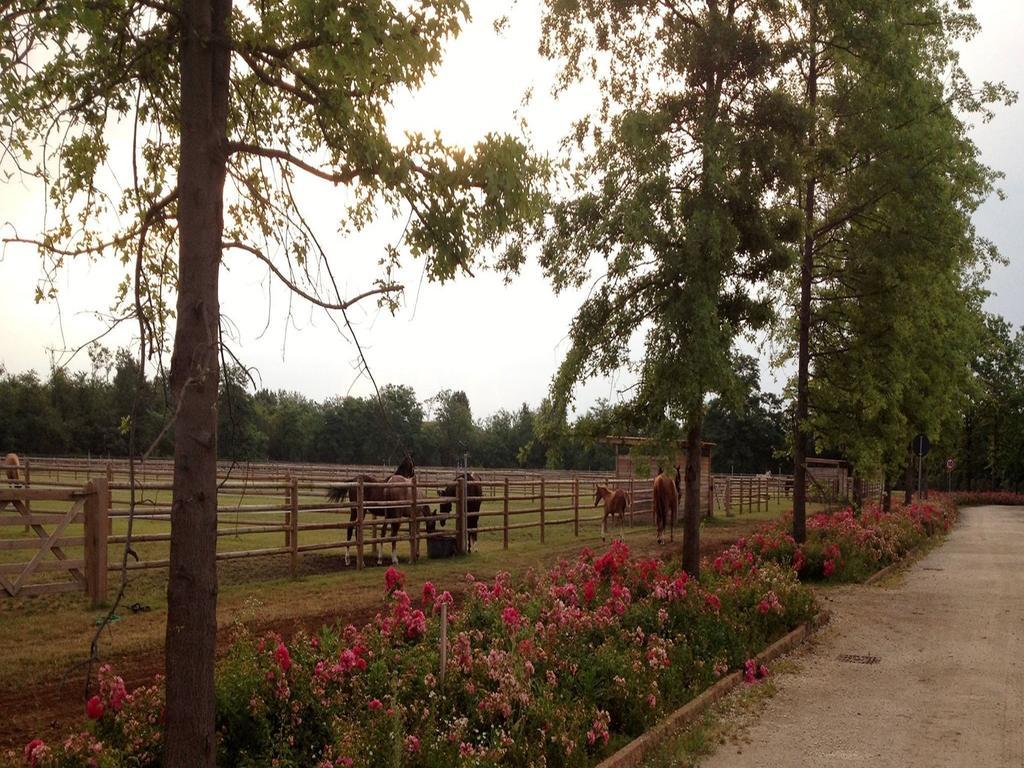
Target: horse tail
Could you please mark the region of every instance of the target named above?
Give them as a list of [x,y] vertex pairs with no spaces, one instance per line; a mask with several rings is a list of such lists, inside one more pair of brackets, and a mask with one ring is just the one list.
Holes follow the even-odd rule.
[[336,503],[344,501],[348,497],[349,489],[347,486],[330,486],[326,494],[326,498],[330,501]]

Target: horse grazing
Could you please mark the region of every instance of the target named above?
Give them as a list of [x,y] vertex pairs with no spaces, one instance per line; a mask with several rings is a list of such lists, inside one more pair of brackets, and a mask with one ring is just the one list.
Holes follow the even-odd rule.
[[624,524],[625,515],[629,505],[628,495],[620,488],[612,490],[601,484],[595,487],[595,507],[603,501],[604,505],[604,514],[602,520],[602,541],[605,540],[609,516],[619,516],[620,534]]
[[5,474],[8,481],[9,485],[16,487],[20,486],[20,462],[19,457],[14,452],[6,454],[4,461]]
[[678,490],[681,480],[679,470],[677,466],[675,482],[660,470],[653,482],[653,503],[657,528],[657,540],[659,544],[663,544],[663,533],[666,526],[666,522],[670,522],[670,541],[674,539],[674,528],[678,507]]
[[[374,517],[384,517],[385,521],[381,523],[380,538],[384,538],[390,520],[392,532],[392,562],[397,564],[396,545],[397,533],[401,523],[401,517],[409,517],[412,498],[412,489],[411,478],[416,475],[411,459],[407,456],[391,476],[382,479],[366,474],[360,474],[348,481],[346,485],[329,487],[326,496],[328,500],[336,503],[343,502],[346,498],[351,499],[350,510],[350,523],[356,523],[358,516],[358,506],[353,485],[359,484],[360,479],[365,484],[363,502],[393,502],[406,501],[404,505],[389,506],[382,504],[378,506],[364,507],[364,511]],[[373,547],[378,557],[378,565],[382,564],[383,550],[374,543]],[[355,526],[351,525],[347,529],[347,542],[351,542]],[[350,564],[349,548],[345,550],[345,566]],[[370,528],[372,538],[376,539],[375,533],[376,525],[372,522]],[[424,511],[425,507],[420,507],[420,513]]]
[[[480,511],[482,503],[483,488],[481,484],[481,478],[473,472],[465,472],[458,475],[454,481],[438,491],[438,495],[442,497],[453,497],[457,495],[457,489],[462,479],[466,480],[467,539],[470,552],[473,544],[477,541],[477,531]],[[439,503],[439,513],[442,517],[441,524],[445,524],[444,518],[451,514],[452,506],[452,501],[444,501]]]

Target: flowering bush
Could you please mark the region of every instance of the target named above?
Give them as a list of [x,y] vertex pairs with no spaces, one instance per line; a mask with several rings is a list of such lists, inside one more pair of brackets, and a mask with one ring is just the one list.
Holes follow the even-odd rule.
[[[586,551],[514,586],[506,573],[490,581],[469,580],[465,601],[449,614],[447,662],[442,674],[439,651],[439,605],[452,605],[451,595],[426,586],[417,605],[404,590],[402,573],[388,570],[386,608],[366,627],[323,628],[316,636],[297,634],[287,645],[276,635],[257,637],[241,631],[217,671],[218,765],[338,768],[477,766],[588,766],[615,746],[616,739],[638,735],[665,712],[688,700],[730,669],[741,669],[753,653],[815,613],[814,599],[787,564],[749,562],[744,554],[734,567],[709,569],[700,583],[658,561],[632,558],[626,545],[618,542],[598,558]],[[23,762],[43,768],[79,766],[158,766],[162,709],[159,686],[125,694],[122,683],[103,668],[99,700],[88,707],[94,730],[57,745],[29,744]],[[754,680],[766,676],[767,669],[753,669]]]
[[1024,506],[1024,494],[1005,491],[957,491],[944,495],[958,506],[976,506],[999,505]]
[[792,519],[790,515],[766,524],[756,533],[739,541],[714,560],[712,566],[717,573],[726,574],[747,571],[765,562],[772,562],[792,568],[802,580],[860,581],[880,568],[898,561],[928,538],[949,530],[956,518],[956,507],[947,499],[938,499],[931,503],[918,503],[884,512],[876,506],[867,507],[858,515],[848,508],[832,513],[820,513],[807,518],[807,541],[798,546],[791,535]]

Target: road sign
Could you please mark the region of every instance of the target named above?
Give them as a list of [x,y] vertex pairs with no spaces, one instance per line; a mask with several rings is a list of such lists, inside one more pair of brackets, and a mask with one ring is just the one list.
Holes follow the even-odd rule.
[[922,457],[928,454],[930,447],[930,442],[927,436],[923,434],[919,434],[911,441],[911,449],[916,456]]
[[950,473],[955,471],[957,465],[957,461],[955,457],[948,457],[945,463],[946,471]]

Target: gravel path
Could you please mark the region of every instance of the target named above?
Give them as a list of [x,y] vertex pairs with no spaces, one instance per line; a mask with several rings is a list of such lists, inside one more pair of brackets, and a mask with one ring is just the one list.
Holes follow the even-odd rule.
[[[827,592],[825,602],[833,621],[812,644],[796,656],[800,671],[777,678],[778,691],[745,735],[742,751],[727,745],[701,765],[707,768],[860,766],[914,768],[1024,768],[1024,507],[986,507],[962,510],[960,521],[948,541],[911,567],[906,574],[878,587],[847,587]],[[878,663],[866,664],[839,661],[841,654],[879,657]]]

